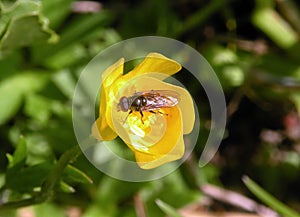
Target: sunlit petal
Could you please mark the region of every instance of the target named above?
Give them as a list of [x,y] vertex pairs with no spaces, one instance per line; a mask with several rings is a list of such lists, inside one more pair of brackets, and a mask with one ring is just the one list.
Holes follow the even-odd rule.
[[[140,167],[144,169],[150,169],[159,166],[168,162],[180,159],[184,153],[184,146],[182,130],[182,121],[180,111],[175,105],[175,107],[163,109],[166,114],[169,114],[163,117],[167,120],[166,121],[167,127],[162,138],[158,142],[152,146],[148,147],[148,151],[142,151],[134,149],[130,144],[132,150],[133,149],[135,154],[136,160]],[[155,115],[160,115],[159,113]]]
[[103,122],[106,120],[103,118],[98,118],[94,123],[92,127],[92,136],[97,139],[99,140],[103,140],[107,141],[115,139],[117,136],[117,135],[114,130],[111,129],[106,123],[101,123],[102,120]]
[[125,79],[129,79],[139,75],[156,72],[157,73],[161,73],[170,76],[181,70],[181,65],[175,61],[164,56],[158,53],[149,53],[145,59],[137,66],[131,71],[125,75],[124,76]]
[[115,80],[116,80],[122,76],[123,72],[124,62],[124,58],[122,58],[105,70],[102,75],[102,81],[103,79],[101,91],[100,100],[99,118],[98,118],[93,126],[92,131],[92,135],[98,139],[101,140],[110,140],[115,139],[117,135],[114,131],[112,127],[111,116],[111,107],[113,100],[113,98],[109,95],[110,91],[110,89]]
[[123,75],[124,65],[124,58],[121,58],[115,63],[109,67],[103,72],[102,77],[102,84],[104,88],[105,89],[109,88],[113,83],[115,81]]

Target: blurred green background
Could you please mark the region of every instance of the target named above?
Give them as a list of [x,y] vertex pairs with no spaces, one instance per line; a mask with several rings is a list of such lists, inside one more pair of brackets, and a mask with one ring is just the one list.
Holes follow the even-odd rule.
[[[93,217],[136,216],[140,217],[179,216],[193,216],[182,210],[199,214],[207,212],[246,212],[235,204],[230,205],[220,199],[208,199],[200,188],[208,183],[240,193],[268,206],[284,216],[300,216],[294,210],[300,211],[300,42],[300,3],[296,0],[180,0],[176,1],[166,0],[124,1],[118,0],[91,2],[92,8],[84,8],[82,2],[73,0],[30,0],[8,1],[0,0],[0,190],[0,217],[13,216],[48,216]],[[128,38],[148,35],[165,36],[184,42],[196,49],[207,59],[215,71],[224,89],[228,108],[228,119],[225,136],[220,148],[213,160],[203,168],[198,167],[197,160],[201,154],[209,131],[210,119],[210,110],[207,98],[202,89],[191,80],[185,79],[192,94],[200,104],[201,133],[196,147],[192,155],[178,170],[159,180],[142,183],[132,183],[116,180],[103,174],[87,161],[77,148],[77,142],[73,131],[71,106],[74,89],[80,73],[87,63],[97,54],[109,46]],[[242,179],[245,174],[261,186],[260,188],[246,178]],[[283,203],[278,202],[265,192],[271,194]],[[120,143],[121,149],[128,149]]]

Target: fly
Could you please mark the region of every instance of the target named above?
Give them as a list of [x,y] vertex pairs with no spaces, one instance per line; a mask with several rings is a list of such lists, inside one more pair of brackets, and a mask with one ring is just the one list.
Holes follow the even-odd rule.
[[135,91],[134,95],[127,97],[125,96],[121,97],[117,106],[119,111],[128,112],[129,110],[129,112],[125,120],[126,122],[127,117],[134,111],[140,112],[141,116],[141,120],[143,124],[143,122],[142,117],[143,119],[143,112],[160,113],[158,109],[172,107],[177,105],[179,101],[179,95],[177,92],[170,90],[150,90],[152,91],[136,92]]

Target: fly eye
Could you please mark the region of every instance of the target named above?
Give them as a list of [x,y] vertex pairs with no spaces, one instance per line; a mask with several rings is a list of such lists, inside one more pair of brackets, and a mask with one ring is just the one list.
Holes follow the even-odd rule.
[[127,97],[124,96],[120,98],[118,106],[123,112],[125,112],[129,110],[129,102]]

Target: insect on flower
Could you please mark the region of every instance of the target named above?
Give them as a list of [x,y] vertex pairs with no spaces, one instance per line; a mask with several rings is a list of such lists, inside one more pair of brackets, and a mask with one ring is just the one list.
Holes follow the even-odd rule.
[[175,61],[164,56],[158,53],[149,53],[142,62],[129,72],[124,75],[124,66],[125,60],[122,58],[109,67],[103,72],[100,99],[99,116],[93,125],[92,130],[92,135],[100,141],[109,141],[115,139],[118,135],[133,152],[138,166],[143,169],[150,169],[158,167],[166,163],[180,159],[184,156],[185,148],[183,136],[192,132],[195,121],[195,112],[192,97],[186,89],[163,81],[181,70],[181,65]]
[[176,106],[178,103],[180,98],[178,93],[174,91],[170,90],[150,90],[152,91],[135,92],[134,95],[128,97],[124,96],[120,98],[118,105],[118,111],[129,112],[124,122],[125,122],[127,118],[133,111],[138,111],[141,115],[141,120],[143,124],[143,112],[159,113],[164,114],[159,111],[159,109],[171,107]]

